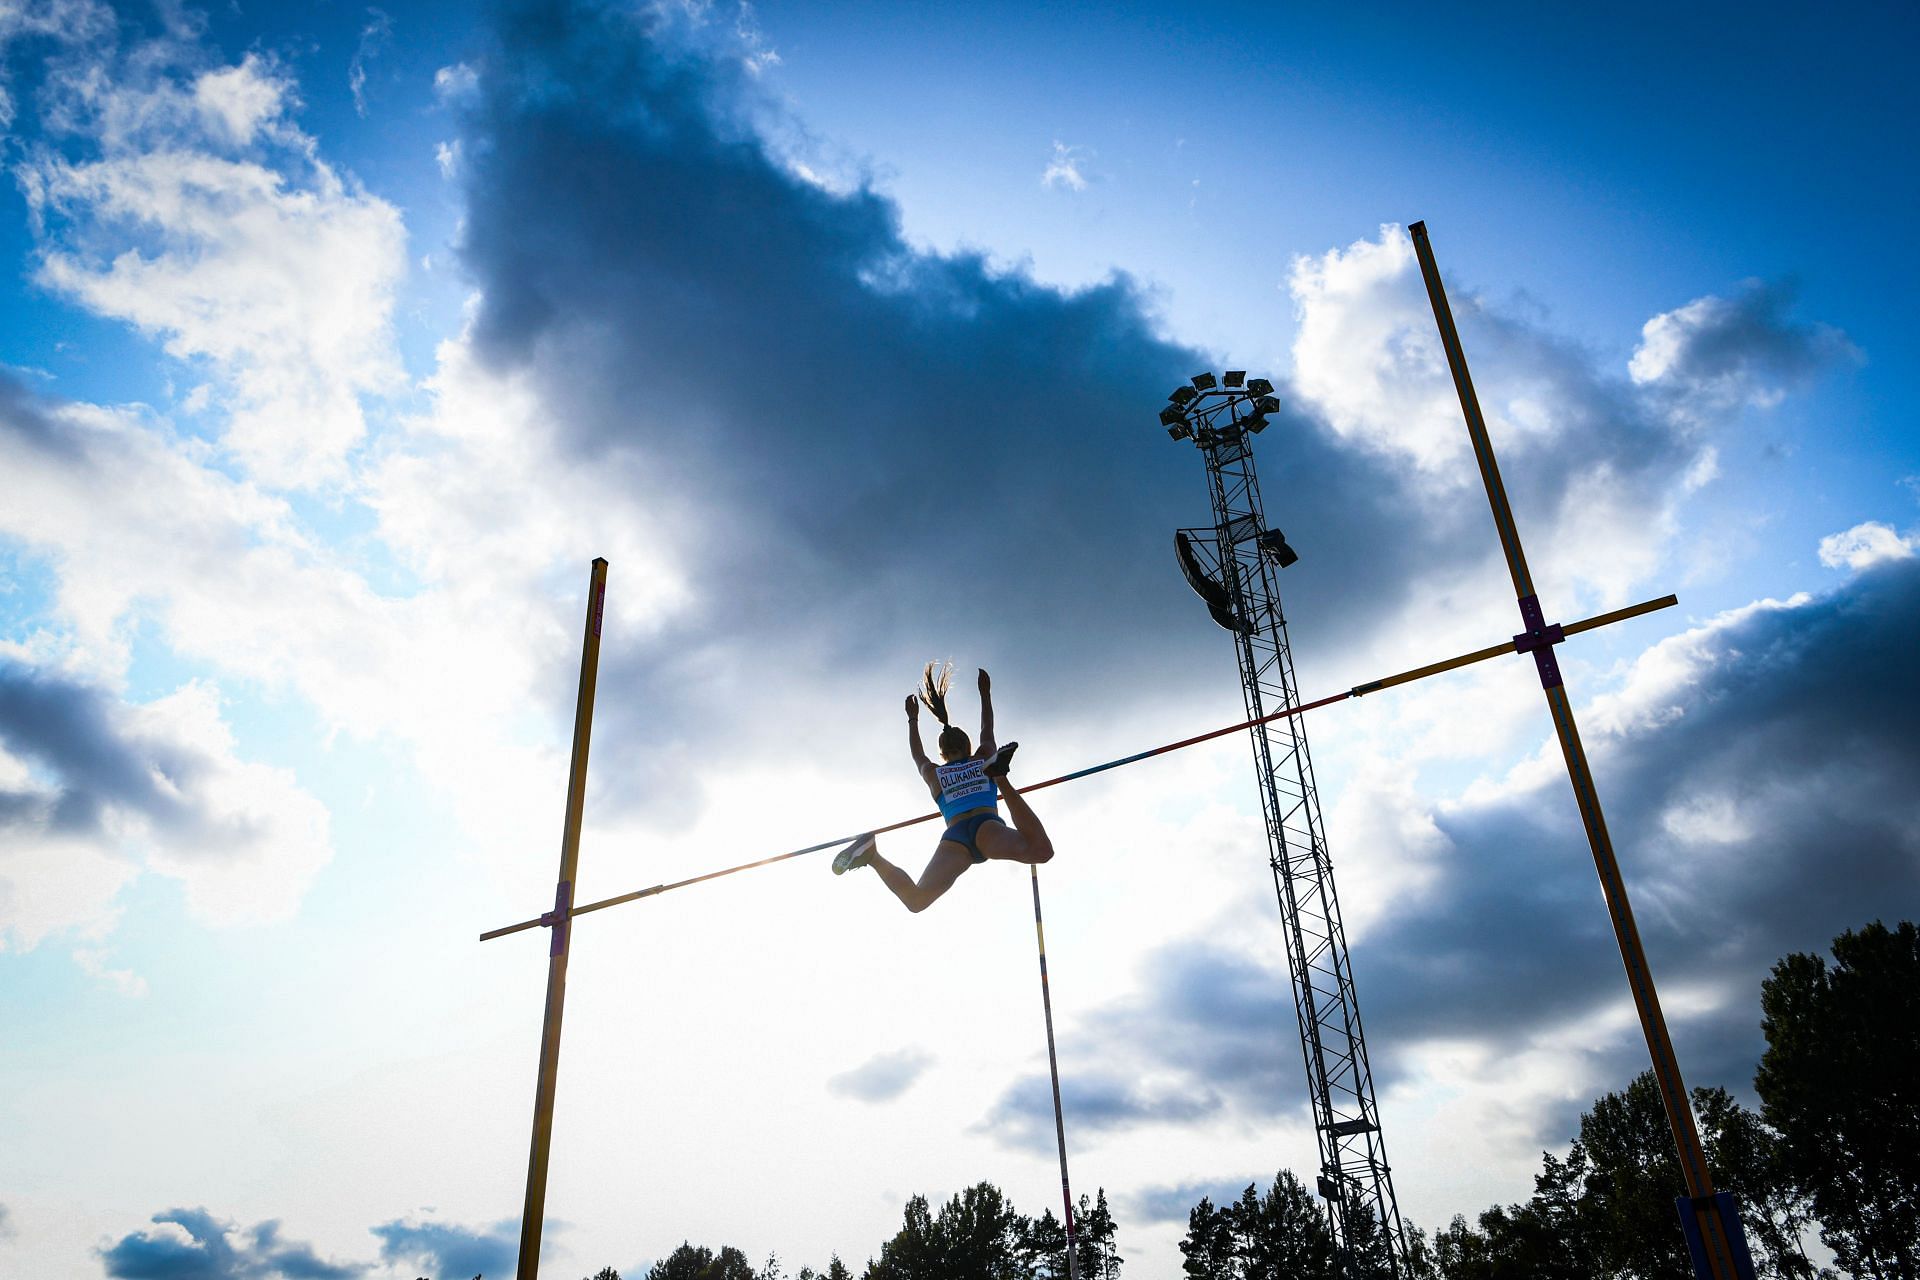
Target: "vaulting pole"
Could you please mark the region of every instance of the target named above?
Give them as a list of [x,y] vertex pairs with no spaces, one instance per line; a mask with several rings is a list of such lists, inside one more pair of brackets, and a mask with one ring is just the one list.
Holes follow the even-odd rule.
[[1068,1267],[1068,1280],[1078,1280],[1076,1220],[1070,1188],[1054,1030],[1051,1012],[1050,989],[1045,947],[1040,895],[1036,865],[1030,864],[1041,986],[1060,1166]]
[[1715,1193],[1689,1101],[1580,737],[1553,649],[1564,637],[1564,627],[1547,625],[1527,564],[1425,225],[1417,221],[1409,228],[1514,587],[1525,632],[1515,638],[1516,648],[1533,653],[1593,857],[1676,1146],[1687,1192],[1680,1215],[1691,1246],[1699,1242],[1694,1262],[1702,1280],[1753,1280],[1750,1260],[1742,1271],[1735,1258],[1746,1253],[1736,1211],[1730,1213],[1730,1198]]
[[530,1152],[517,1266],[517,1280],[537,1280],[551,1142],[568,957],[572,900],[577,868],[608,561],[597,557],[592,563],[560,863],[553,911],[540,920],[551,928],[549,969]]

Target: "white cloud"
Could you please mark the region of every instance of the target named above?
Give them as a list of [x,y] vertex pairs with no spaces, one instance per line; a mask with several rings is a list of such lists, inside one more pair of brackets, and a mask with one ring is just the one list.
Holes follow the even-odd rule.
[[18,171],[41,234],[40,281],[94,311],[161,338],[172,357],[206,364],[219,384],[216,400],[229,414],[223,441],[254,476],[275,486],[300,487],[341,480],[345,457],[366,433],[360,397],[396,390],[403,383],[391,333],[392,298],[406,268],[405,233],[399,212],[313,156],[313,143],[285,118],[293,87],[268,63],[252,54],[241,63],[193,76],[173,75],[146,87],[115,83],[104,65],[64,81],[55,116],[98,148],[96,158],[73,159],[42,148]]
[[393,25],[390,15],[377,8],[368,8],[369,20],[362,29],[359,42],[349,68],[349,86],[357,114],[364,117],[368,114],[365,91],[367,80],[367,64],[375,58],[391,40]]
[[1721,792],[1689,797],[1665,811],[1659,819],[1663,828],[1677,839],[1688,844],[1730,845],[1750,839],[1755,831],[1752,822],[1736,798]]
[[[137,640],[268,693],[295,690],[332,730],[405,743],[428,783],[470,820],[476,854],[521,852],[546,831],[524,802],[525,780],[552,765],[554,735],[541,717],[547,668],[570,665],[584,564],[596,552],[619,564],[610,619],[633,635],[685,593],[661,553],[668,541],[605,470],[555,461],[542,408],[522,386],[478,371],[461,342],[446,344],[432,408],[366,454],[352,455],[364,431],[357,396],[398,382],[387,322],[405,240],[397,212],[333,172],[285,117],[296,90],[266,63],[252,57],[240,65],[134,87],[115,82],[105,60],[64,86],[58,121],[100,152],[84,160],[40,150],[23,171],[44,234],[42,278],[90,308],[164,337],[170,354],[207,366],[182,408],[225,407],[233,414],[222,444],[246,464],[242,479],[222,472],[222,450],[177,436],[146,412],[8,398],[0,425],[0,463],[18,498],[0,508],[0,535],[53,570],[52,601],[36,651],[109,688],[128,669]],[[111,929],[116,896],[141,865],[181,878],[194,913],[214,923],[287,913],[326,856],[327,813],[286,774],[239,759],[209,683],[142,707],[121,706],[129,731],[164,739],[206,761],[196,780],[200,843],[190,849],[155,824],[115,813],[112,831],[88,843],[51,831],[10,848],[0,905],[13,945],[31,945],[51,931]],[[379,539],[416,580],[405,598],[377,593],[352,561],[317,544],[266,487],[324,480],[349,480],[379,521]],[[450,68],[442,88],[455,93],[464,77]]]
[[84,938],[100,938],[118,922],[117,894],[140,873],[136,864],[94,839],[48,831],[26,831],[12,827],[0,843],[0,950],[30,951],[52,934],[71,931]]
[[769,42],[759,24],[756,12],[749,0],[739,0],[735,11],[734,34],[738,42],[740,62],[750,74],[757,76],[782,63],[780,54]]
[[[74,404],[0,420],[0,469],[14,481],[19,499],[0,508],[0,533],[54,570],[48,621],[67,666],[95,681],[115,681],[131,661],[136,633],[187,660],[265,691],[299,694],[333,731],[405,744],[428,782],[469,820],[476,855],[519,853],[544,835],[545,811],[525,804],[526,779],[545,770],[558,748],[538,709],[556,701],[545,677],[575,660],[579,601],[587,560],[604,553],[616,566],[608,624],[627,637],[645,636],[688,598],[661,513],[637,512],[617,472],[555,458],[539,402],[519,380],[479,370],[463,342],[445,344],[427,415],[415,419],[370,462],[361,491],[383,547],[415,582],[406,597],[374,591],[350,560],[313,542],[284,502],[213,467],[212,451],[134,413]],[[247,823],[249,795],[288,815],[298,807],[276,780],[235,762],[205,778],[236,826]],[[223,880],[203,871],[191,889],[210,919],[250,892],[243,864]],[[205,708],[184,701],[171,706],[177,734],[217,747]],[[84,914],[98,915],[120,880],[103,874]],[[164,843],[151,851],[158,865],[173,866]]]
[[130,998],[142,998],[148,994],[148,985],[145,979],[130,969],[117,969],[109,967],[109,954],[104,948],[76,947],[72,953],[75,963],[86,973]]
[[129,840],[144,852],[147,867],[183,882],[189,912],[201,922],[221,926],[272,922],[290,917],[316,874],[331,857],[329,815],[321,803],[298,785],[290,770],[240,760],[232,733],[223,719],[217,690],[206,682],[192,682],[164,698],[129,708],[128,729],[138,739],[165,741],[176,751],[192,752],[201,764],[181,798],[193,804],[197,815],[191,826],[175,832],[152,824],[128,831]]
[[1720,472],[1718,449],[1710,446],[1701,450],[1686,471],[1682,482],[1685,490],[1691,492],[1704,488],[1719,476]]
[[[112,30],[115,20],[111,7],[96,0],[8,0],[0,5],[0,55],[5,55],[13,44],[24,39],[48,38],[70,45],[92,41]],[[4,56],[0,56],[0,135],[11,129],[18,107],[10,90]]]
[[0,43],[31,36],[61,36],[75,40],[90,38],[100,34],[111,26],[113,16],[110,7],[95,0],[11,0],[4,6],[0,6]]
[[478,92],[478,73],[474,67],[465,63],[456,63],[437,69],[434,78],[434,88],[436,95],[443,104],[452,104],[470,101]]
[[273,73],[258,56],[250,54],[241,64],[205,72],[194,80],[191,92],[194,104],[203,120],[235,146],[251,145],[263,129],[280,117],[291,94],[291,84]]
[[1762,615],[1802,608],[1814,598],[1801,592],[1784,600],[1767,598],[1717,614],[1705,622],[1657,642],[1640,653],[1630,665],[1619,689],[1598,695],[1581,717],[1595,735],[1623,738],[1668,726],[1684,717],[1699,682],[1714,669],[1717,647],[1725,634]]
[[1089,184],[1081,168],[1085,149],[1054,141],[1052,155],[1041,176],[1041,185],[1048,187],[1057,187],[1077,192],[1084,190]]
[[[1294,259],[1288,283],[1300,322],[1293,348],[1296,385],[1342,437],[1365,448],[1406,457],[1427,473],[1439,470],[1465,453],[1466,439],[1430,310],[1418,282],[1411,241],[1400,227],[1383,226],[1377,239]],[[1469,298],[1454,303],[1463,313],[1472,307]]]
[[1842,532],[1822,537],[1818,549],[1821,563],[1830,568],[1846,567],[1858,570],[1886,561],[1910,558],[1920,546],[1920,535],[1902,535],[1885,523],[1869,520]]
[[[1526,536],[1542,598],[1561,611],[1621,603],[1663,563],[1674,539],[1678,504],[1713,475],[1712,444],[1673,423],[1663,409],[1622,377],[1605,375],[1591,356],[1534,320],[1491,307],[1455,280],[1450,300],[1473,366],[1478,397],[1497,449],[1505,484]],[[1403,475],[1409,497],[1443,530],[1479,500],[1480,478],[1409,237],[1390,224],[1375,238],[1294,260],[1288,281],[1299,323],[1293,350],[1296,396],[1349,445],[1379,457]],[[1485,555],[1422,577],[1409,615],[1429,618],[1458,613],[1453,601],[1483,597]]]

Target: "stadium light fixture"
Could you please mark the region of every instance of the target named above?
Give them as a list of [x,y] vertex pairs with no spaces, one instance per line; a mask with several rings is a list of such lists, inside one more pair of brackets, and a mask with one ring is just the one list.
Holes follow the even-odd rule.
[[1298,555],[1287,543],[1281,530],[1270,528],[1259,533],[1257,540],[1261,552],[1276,563],[1279,568],[1285,568],[1298,561]]

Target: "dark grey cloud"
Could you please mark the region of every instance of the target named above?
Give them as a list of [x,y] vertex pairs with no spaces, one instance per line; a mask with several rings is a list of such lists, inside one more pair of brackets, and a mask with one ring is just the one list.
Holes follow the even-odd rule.
[[[1093,1011],[1062,1038],[1063,1111],[1071,1132],[1082,1137],[1145,1123],[1201,1123],[1228,1109],[1261,1114],[1305,1104],[1305,1082],[1286,973],[1199,940],[1161,947],[1141,964],[1142,986],[1131,997]],[[1054,1140],[1048,1075],[1034,1072],[1017,1080],[993,1105],[982,1125],[1011,1145],[1038,1147]],[[1146,1095],[1130,1082],[1147,1077],[1164,1083]]]
[[195,822],[194,810],[180,798],[209,765],[204,754],[185,746],[129,733],[118,700],[97,688],[63,677],[0,661],[0,740],[13,754],[37,762],[60,781],[54,793],[0,791],[0,826],[31,822],[70,832],[97,831],[105,807],[134,810],[168,829],[183,829]]
[[204,1208],[174,1209],[154,1216],[153,1223],[178,1226],[187,1236],[185,1241],[169,1230],[129,1234],[99,1254],[107,1275],[115,1280],[354,1280],[369,1273],[365,1265],[332,1263],[320,1258],[309,1244],[282,1240],[279,1221],[266,1221],[244,1230],[212,1217]]
[[1796,320],[1789,314],[1798,293],[1792,282],[1749,280],[1733,298],[1704,297],[1649,321],[1633,363],[1634,376],[1670,398],[1686,412],[1721,411],[1746,403],[1767,403],[1834,365],[1858,361],[1862,355],[1841,331],[1825,324]]
[[[320,1257],[310,1244],[284,1240],[279,1220],[271,1220],[243,1229],[200,1208],[171,1210],[154,1216],[152,1222],[180,1229],[132,1233],[98,1253],[107,1275],[115,1280],[355,1280],[383,1269],[369,1263],[329,1261]],[[464,1280],[475,1275],[511,1275],[517,1258],[518,1221],[513,1219],[482,1228],[451,1223],[396,1220],[370,1228],[381,1242],[380,1263],[447,1280]]]
[[211,862],[258,853],[272,834],[267,817],[215,806],[203,781],[223,766],[199,744],[171,733],[165,726],[140,722],[118,695],[67,676],[0,660],[0,742],[12,754],[38,766],[51,785],[15,791],[0,787],[0,830],[43,830],[85,837],[105,834],[108,811],[141,817],[178,854]]
[[1203,1198],[1210,1199],[1215,1206],[1233,1203],[1250,1187],[1258,1187],[1266,1180],[1256,1174],[1240,1178],[1214,1179],[1148,1186],[1131,1193],[1126,1200],[1126,1217],[1129,1222],[1147,1225],[1170,1224],[1182,1225],[1188,1222],[1191,1209]]
[[[1821,951],[1837,933],[1876,918],[1910,918],[1920,904],[1920,681],[1910,659],[1920,627],[1920,559],[1880,563],[1826,595],[1791,607],[1761,607],[1671,642],[1660,656],[1681,678],[1613,729],[1590,714],[1584,735],[1652,967],[1670,994],[1685,986],[1722,992],[1728,1001],[1702,1016],[1667,1010],[1691,1082],[1745,1088],[1762,1047],[1757,990],[1774,960],[1790,951]],[[1565,780],[1557,774],[1524,791],[1432,815],[1453,847],[1437,882],[1399,901],[1356,942],[1352,956],[1377,1084],[1384,1089],[1405,1071],[1410,1051],[1431,1040],[1478,1042],[1497,1064],[1541,1033],[1587,1021],[1625,997],[1619,958]],[[1305,1094],[1286,974],[1197,939],[1171,945],[1148,959],[1141,989],[1072,1025],[1062,1036],[1066,1079],[1091,1069],[1100,1079],[1168,1078],[1196,1096],[1216,1090],[1238,1111],[1260,1115],[1304,1112]],[[1617,1086],[1645,1066],[1638,1039],[1625,1035],[1593,1055],[1593,1075]],[[987,1120],[1010,1141],[1028,1141],[1031,1111],[1000,1101]],[[1544,1117],[1541,1140],[1562,1140],[1580,1106],[1570,1103],[1565,1115]],[[1028,1099],[1045,1077],[1032,1076],[1008,1095]]]
[[838,1095],[868,1102],[886,1102],[898,1097],[909,1089],[933,1062],[931,1056],[922,1051],[909,1048],[880,1053],[858,1066],[830,1077],[827,1082],[827,1090]]
[[381,1241],[381,1261],[450,1280],[478,1275],[509,1276],[517,1265],[519,1221],[506,1220],[487,1227],[474,1228],[452,1223],[394,1221],[370,1229]]
[[[1195,678],[1168,671],[1167,653],[1218,642],[1173,565],[1170,531],[1209,518],[1202,469],[1190,446],[1174,446],[1154,421],[1169,389],[1219,359],[1162,337],[1144,288],[1124,273],[1084,290],[1056,290],[974,253],[926,253],[907,243],[895,205],[870,187],[831,192],[793,174],[755,132],[756,92],[728,60],[692,50],[663,16],[584,3],[516,7],[484,60],[464,143],[468,207],[461,253],[482,294],[473,336],[484,361],[533,378],[562,446],[630,476],[634,501],[684,516],[668,534],[693,564],[699,606],[656,637],[603,653],[603,681],[618,689],[595,732],[617,742],[632,786],[662,790],[639,766],[685,753],[709,759],[750,707],[702,705],[716,671],[768,671],[756,709],[779,720],[779,673],[899,666],[942,652],[985,661],[1017,653],[1033,709],[1058,712],[1135,682]],[[1485,536],[1474,508],[1441,517],[1417,509],[1389,461],[1344,448],[1322,424],[1297,415],[1260,438],[1269,505],[1305,558],[1296,578],[1327,636],[1394,607],[1424,562]]]
[[[1689,680],[1660,712],[1667,719],[1610,735],[1588,728],[1588,740],[1616,848],[1634,894],[1637,920],[1657,976],[1737,985],[1748,1019],[1679,1022],[1676,1033],[1694,1061],[1751,1064],[1760,1045],[1756,990],[1769,964],[1786,950],[1822,949],[1835,934],[1881,915],[1912,914],[1920,900],[1920,682],[1910,660],[1920,616],[1920,561],[1878,565],[1817,600],[1786,609],[1761,609],[1708,632],[1685,657]],[[1544,1024],[1583,1017],[1621,995],[1620,963],[1564,780],[1495,803],[1435,815],[1458,854],[1443,888],[1381,926],[1365,963],[1382,997],[1369,1003],[1369,1024],[1395,1040],[1464,1033],[1500,1045]]]
[[[1133,1072],[1117,1071],[1088,1064],[1069,1071],[1063,1066],[1061,1082],[1061,1111],[1067,1128],[1077,1142],[1109,1132],[1154,1124],[1193,1124],[1218,1114],[1223,1100],[1204,1080],[1190,1076],[1165,1085],[1142,1086]],[[1044,1072],[1021,1078],[999,1098],[978,1127],[1005,1144],[1037,1152],[1055,1150],[1057,1139],[1050,1078]]]

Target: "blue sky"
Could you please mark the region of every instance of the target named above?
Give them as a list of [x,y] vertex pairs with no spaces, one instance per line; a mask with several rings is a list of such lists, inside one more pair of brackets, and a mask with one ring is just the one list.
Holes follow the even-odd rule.
[[[1570,645],[1565,661],[1692,1082],[1744,1087],[1759,1048],[1757,986],[1773,959],[1876,917],[1910,916],[1920,875],[1910,634],[1920,608],[1920,440],[1912,416],[1910,83],[1896,60],[1916,33],[1902,10],[1489,11],[1437,25],[1410,11],[914,9],[895,5],[303,5],[205,10],[49,0],[3,11],[0,378],[0,1023],[25,1030],[0,1044],[0,1269],[38,1275],[508,1274],[542,978],[537,942],[471,940],[549,897],[587,561],[613,562],[581,893],[616,893],[917,810],[897,722],[900,694],[929,655],[994,669],[1002,721],[1035,778],[1238,718],[1229,647],[1175,573],[1167,532],[1207,518],[1200,462],[1152,425],[1165,391],[1200,368],[1248,367],[1280,384],[1287,420],[1259,441],[1267,510],[1303,555],[1285,582],[1303,686],[1318,693],[1512,633],[1507,588],[1402,227],[1429,222],[1550,613],[1568,617],[1676,590],[1683,607]],[[582,922],[576,945],[548,1240],[556,1269],[633,1268],[689,1237],[815,1264],[876,1249],[908,1197],[991,1179],[1036,1214],[1052,1186],[1023,878],[983,867],[925,916],[806,861]],[[1631,1077],[1642,1053],[1528,670],[1514,664],[1331,710],[1310,725],[1403,1210],[1427,1227],[1520,1195],[1583,1102]],[[1047,795],[1049,927],[1076,1182],[1113,1198],[1131,1275],[1175,1274],[1183,1195],[1314,1160],[1245,747],[1227,742]]]

